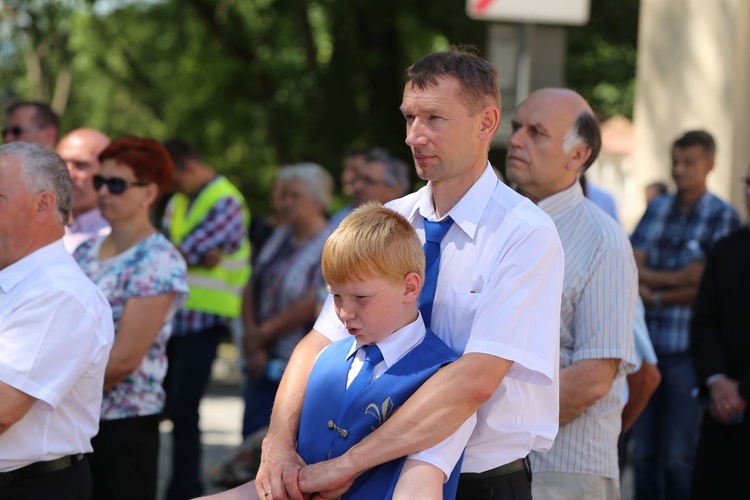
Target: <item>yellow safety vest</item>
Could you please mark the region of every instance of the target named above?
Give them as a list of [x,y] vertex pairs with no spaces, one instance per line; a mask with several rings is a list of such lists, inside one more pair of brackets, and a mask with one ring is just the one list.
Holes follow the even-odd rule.
[[[250,276],[250,242],[245,236],[239,249],[233,254],[224,254],[219,264],[211,269],[199,266],[189,266],[187,276],[190,293],[189,297],[183,309],[204,312],[230,318],[240,317],[242,291]],[[171,216],[169,223],[169,238],[178,247],[187,235],[200,224],[211,209],[222,199],[228,197],[234,198],[242,207],[243,223],[245,228],[249,227],[250,213],[245,200],[241,193],[225,177],[219,177],[203,190],[188,209],[190,198],[178,192],[170,199],[167,211]]]

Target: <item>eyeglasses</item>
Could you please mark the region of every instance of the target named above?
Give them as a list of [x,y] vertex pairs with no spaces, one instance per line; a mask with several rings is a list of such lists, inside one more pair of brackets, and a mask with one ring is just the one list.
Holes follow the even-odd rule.
[[352,184],[356,184],[360,182],[367,186],[374,187],[383,184],[388,184],[383,180],[374,179],[367,176],[357,176],[352,179]]
[[114,195],[120,195],[127,189],[132,186],[136,186],[140,187],[147,186],[149,182],[130,182],[124,179],[117,177],[106,178],[100,175],[95,175],[93,178],[93,184],[97,192],[106,184],[109,192]]
[[19,126],[14,126],[2,129],[2,136],[4,139],[11,134],[14,137],[20,137],[24,133],[30,130],[39,130],[45,127],[37,124],[33,124],[25,127]]

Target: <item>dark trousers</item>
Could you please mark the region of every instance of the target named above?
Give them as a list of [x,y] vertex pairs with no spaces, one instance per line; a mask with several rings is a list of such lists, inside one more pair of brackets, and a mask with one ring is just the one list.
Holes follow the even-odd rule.
[[750,419],[750,415],[746,415],[744,421],[738,425],[724,426],[706,413],[702,422],[696,457],[691,494],[691,500],[707,500],[737,498],[748,498],[750,490]]
[[696,446],[702,412],[701,404],[693,395],[693,389],[697,386],[691,358],[686,355],[675,356],[659,355],[659,367],[662,377],[661,383],[652,396],[631,430],[631,438],[633,442],[633,460],[635,476],[635,500],[684,500],[688,498],[691,484]]
[[159,446],[159,414],[141,417],[127,418],[100,422],[99,433],[92,439],[93,453],[89,456],[89,460],[93,482],[93,500],[129,500],[133,499],[152,500],[156,499]]
[[82,460],[73,465],[62,470],[22,480],[0,489],[0,500],[90,500],[92,492],[91,475],[87,459],[83,458]]
[[202,478],[201,457],[202,453],[199,424],[199,404],[207,388],[218,345],[223,338],[229,335],[229,329],[224,326],[217,326],[200,332],[170,338],[167,346],[168,370],[165,380],[166,400],[166,411],[173,424],[172,439],[172,473],[168,488],[167,500],[187,500],[203,495],[204,490]]
[[272,381],[265,377],[255,378],[246,375],[243,391],[244,403],[243,423],[242,432],[243,440],[260,429],[269,425],[271,413],[275,398],[280,382]]
[[460,473],[456,500],[483,500],[487,499],[518,500],[532,500],[531,485],[532,476],[529,464],[527,459],[526,469],[499,476],[493,475],[493,471],[475,474]]

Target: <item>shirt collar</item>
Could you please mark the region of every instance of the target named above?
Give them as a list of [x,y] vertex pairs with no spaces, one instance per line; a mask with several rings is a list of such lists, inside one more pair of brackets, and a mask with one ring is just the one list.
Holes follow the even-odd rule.
[[35,251],[12,264],[4,269],[0,270],[0,290],[6,293],[12,290],[15,286],[40,268],[54,260],[57,260],[57,256],[60,254],[70,257],[64,246],[62,238]]
[[[472,240],[475,236],[479,222],[490,200],[499,180],[489,161],[484,171],[480,177],[454,206],[450,210],[445,216],[450,216],[456,225],[460,227]],[[413,224],[420,216],[430,220],[437,220],[432,199],[431,181],[424,188],[418,192],[418,199],[409,215],[409,219]]]
[[94,208],[74,218],[74,220],[65,228],[74,233],[84,233],[93,234],[97,232],[101,229],[108,226],[108,222],[103,217],[99,208]]
[[708,204],[711,196],[710,192],[706,189],[695,201],[690,207],[687,213],[683,213],[680,209],[680,204],[678,195],[676,193],[671,195],[671,212],[681,215],[689,215],[697,211],[703,212],[704,206]]
[[585,197],[580,182],[576,181],[571,187],[540,200],[537,205],[554,219],[554,218],[582,201]]
[[192,195],[188,195],[187,197],[191,203],[197,199],[201,194],[204,191],[221,177],[218,173],[204,184],[194,193]]
[[[420,312],[417,319],[411,323],[403,327],[387,337],[376,343],[382,354],[386,367],[390,368],[394,364],[406,353],[423,340],[426,333],[426,329]],[[353,342],[347,354],[346,359],[349,359],[364,343],[357,342]]]

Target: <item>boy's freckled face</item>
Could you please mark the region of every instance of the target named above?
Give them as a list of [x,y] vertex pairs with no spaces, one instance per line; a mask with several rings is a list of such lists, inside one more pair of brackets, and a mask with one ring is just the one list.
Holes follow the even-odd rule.
[[404,289],[400,286],[395,286],[381,278],[364,279],[341,284],[329,285],[328,289],[333,296],[336,314],[346,327],[350,335],[354,335],[358,342],[366,344],[375,343],[385,338],[403,326],[403,312],[406,308],[413,307],[404,302]]

